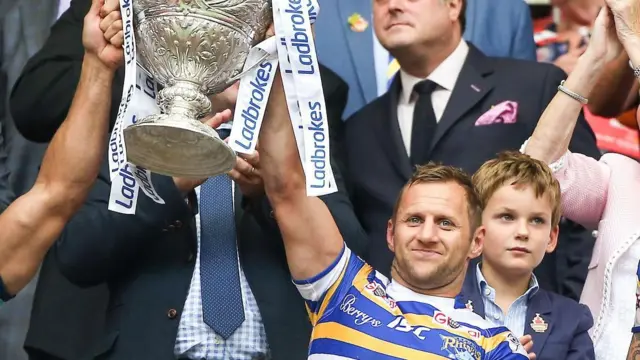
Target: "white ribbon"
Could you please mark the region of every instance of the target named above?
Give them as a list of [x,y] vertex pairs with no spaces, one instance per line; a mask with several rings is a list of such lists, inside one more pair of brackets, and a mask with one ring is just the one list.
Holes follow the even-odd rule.
[[125,214],[134,214],[136,209],[138,196],[140,189],[157,203],[164,204],[164,200],[157,193],[151,181],[151,172],[139,166],[135,166],[127,161],[126,152],[123,136],[123,130],[132,125],[139,119],[160,112],[156,104],[157,84],[145,71],[138,67],[136,60],[136,50],[132,0],[120,0],[120,6],[124,32],[125,76],[122,98],[114,127],[112,131],[109,143],[109,163],[111,187],[108,209],[112,211]]
[[[232,149],[240,153],[252,153],[255,149],[258,134],[264,115],[265,107],[254,98],[248,96],[249,93],[256,94],[256,86],[264,69],[268,68],[271,73],[265,74],[263,83],[270,87],[276,70],[275,63],[279,61],[288,108],[306,178],[307,194],[311,196],[322,196],[337,191],[330,161],[330,150],[326,109],[311,25],[317,17],[319,6],[315,0],[272,0],[275,37],[266,40],[251,51],[249,56],[258,58],[268,49],[274,50],[271,43],[276,42],[278,60],[269,58],[245,76],[240,83],[239,97],[236,109],[230,142]],[[251,109],[256,116],[247,121],[247,109]]]
[[[249,70],[241,79],[229,145],[238,153],[252,153],[255,149],[276,70],[279,64],[291,120],[306,178],[308,196],[320,196],[337,191],[330,161],[330,152],[326,109],[311,26],[317,17],[319,6],[316,0],[272,0],[275,36],[260,43],[250,50],[243,71]],[[150,171],[128,162],[123,136],[123,130],[136,123],[137,119],[161,112],[155,101],[158,85],[149,74],[137,65],[132,0],[119,0],[124,27],[125,79],[122,98],[116,122],[111,134],[109,145],[109,166],[112,185],[109,201],[109,210],[125,214],[134,214],[140,189],[157,203],[164,205],[164,201],[158,194],[152,184]]]

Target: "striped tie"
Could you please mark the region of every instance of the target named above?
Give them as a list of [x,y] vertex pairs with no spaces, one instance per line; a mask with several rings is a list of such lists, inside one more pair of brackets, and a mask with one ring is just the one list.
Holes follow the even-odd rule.
[[397,60],[390,54],[389,55],[389,63],[387,69],[387,89],[389,89],[393,81],[395,75],[398,71],[400,68],[400,66]]

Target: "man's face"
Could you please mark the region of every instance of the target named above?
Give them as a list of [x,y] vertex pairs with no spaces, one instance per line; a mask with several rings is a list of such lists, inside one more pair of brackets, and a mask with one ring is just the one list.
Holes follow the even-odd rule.
[[390,250],[395,253],[393,268],[399,279],[395,279],[415,290],[433,290],[442,288],[464,277],[468,259],[478,256],[481,250],[480,244],[471,240],[472,232],[465,190],[459,185],[453,182],[431,183],[414,184],[405,190],[400,201],[394,225],[390,220],[387,231],[387,239]]
[[483,212],[482,223],[477,235],[482,238],[484,244],[483,261],[491,266],[496,271],[506,271],[512,274],[528,274],[539,265],[547,251],[553,251],[557,242],[558,226],[552,226],[552,212],[553,208],[548,196],[537,197],[531,186],[520,186],[508,184],[499,188],[489,200]]
[[456,25],[462,4],[461,0],[373,0],[373,21],[376,35],[382,45],[389,51],[400,50],[439,41],[443,38],[449,37]]

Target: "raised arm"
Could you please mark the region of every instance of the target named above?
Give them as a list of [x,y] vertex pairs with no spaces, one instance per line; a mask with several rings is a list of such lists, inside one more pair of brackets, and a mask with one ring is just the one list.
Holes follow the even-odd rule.
[[[532,136],[523,149],[525,153],[550,164],[561,185],[563,201],[563,212],[566,217],[588,228],[596,228],[606,202],[606,191],[609,180],[609,170],[606,165],[590,157],[568,152],[568,147],[584,104],[559,90],[542,115]],[[589,47],[579,60],[575,68],[563,85],[569,91],[587,99],[605,69],[605,64],[618,56],[622,50],[616,36],[611,13],[605,6],[597,18],[592,39]]]
[[[581,102],[564,92],[559,91],[543,113],[526,147],[525,152],[533,157],[551,164],[557,161],[566,153],[578,119],[583,106]],[[619,55],[622,49],[617,39],[613,23],[613,17],[607,7],[603,8],[595,22],[593,35],[588,48],[580,58],[574,69],[563,85],[570,92],[588,98],[596,83],[605,68],[605,64]]]
[[326,270],[339,256],[343,248],[343,240],[334,220],[326,205],[319,198],[307,196],[305,178],[288,112],[280,73],[276,73],[260,136],[261,169],[266,191],[283,238],[288,263],[293,279],[300,280],[312,278]]
[[85,19],[83,40],[86,50],[83,62],[80,80],[69,114],[56,134],[45,154],[40,172],[33,188],[23,196],[17,199],[0,217],[0,275],[9,294],[15,294],[30,281],[47,251],[59,235],[66,223],[84,201],[97,175],[106,144],[111,87],[115,70],[123,62],[121,25],[116,22],[103,23],[107,32],[100,30],[100,0],[95,0]]

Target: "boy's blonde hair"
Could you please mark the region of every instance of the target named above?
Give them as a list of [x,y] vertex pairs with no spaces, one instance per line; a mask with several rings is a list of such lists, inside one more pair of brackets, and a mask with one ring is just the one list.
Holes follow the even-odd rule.
[[501,153],[495,158],[484,163],[475,173],[472,177],[473,184],[480,200],[481,206],[484,211],[489,200],[499,188],[505,185],[510,185],[531,186],[535,193],[536,197],[547,196],[552,207],[552,226],[556,227],[559,223],[561,215],[561,192],[559,183],[555,178],[550,168],[543,162],[532,158],[528,155],[513,151],[507,151]]

